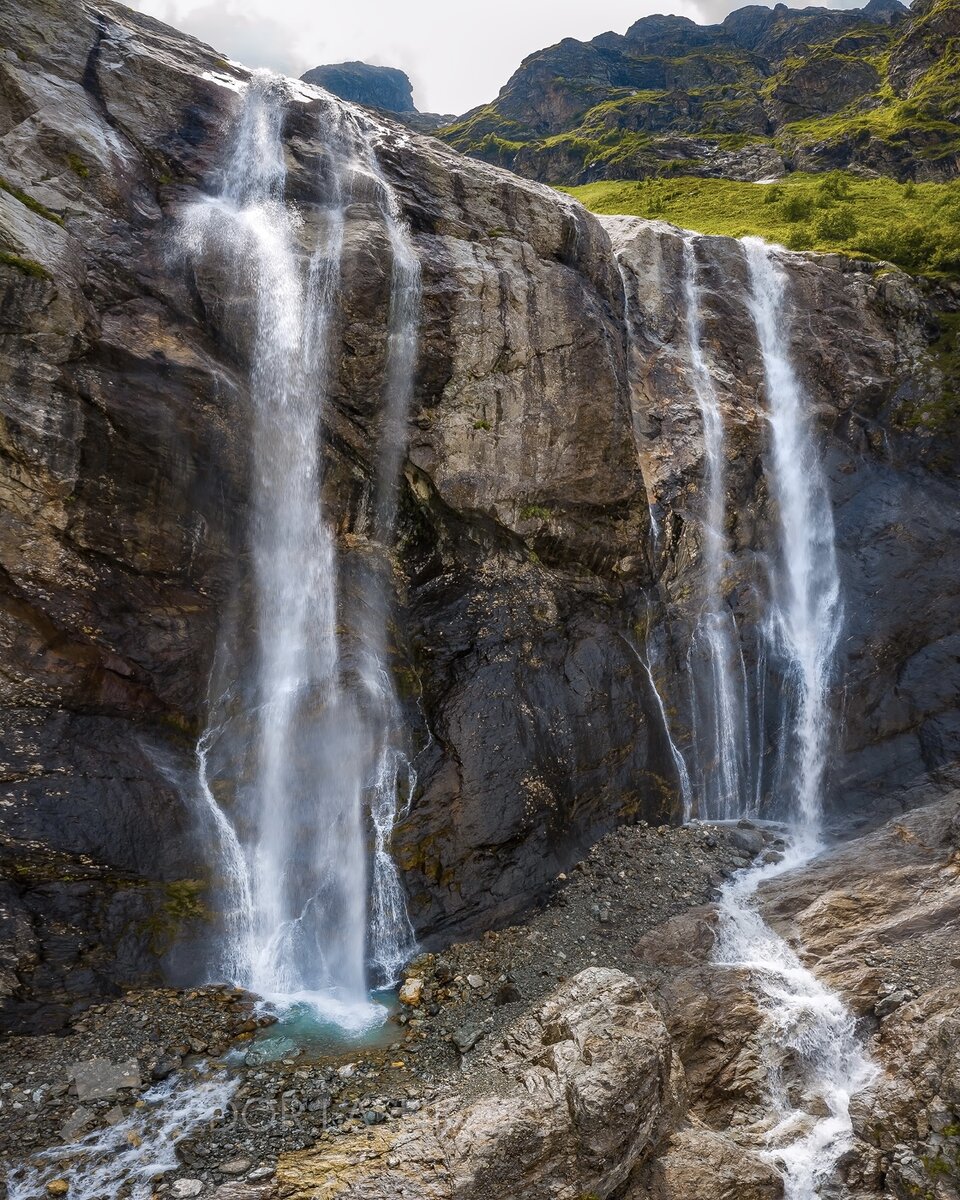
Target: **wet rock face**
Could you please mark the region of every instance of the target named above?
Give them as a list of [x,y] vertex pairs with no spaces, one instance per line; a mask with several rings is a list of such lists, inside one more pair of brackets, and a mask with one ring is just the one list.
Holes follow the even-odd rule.
[[[927,429],[909,417],[921,397],[937,395],[944,384],[927,349],[929,310],[907,277],[874,264],[784,253],[780,261],[787,272],[790,352],[815,418],[833,507],[844,613],[832,701],[838,749],[829,786],[832,807],[876,810],[916,801],[933,780],[950,781],[960,750],[954,701],[958,679],[952,595],[956,594],[960,536],[955,481],[937,465],[958,450],[948,431]],[[690,632],[700,606],[704,460],[702,422],[694,396],[687,338],[683,251],[680,233],[668,226],[626,218],[603,218],[624,261],[634,337],[633,380],[641,455],[653,510],[662,529],[657,566],[665,620],[654,633],[677,738],[684,747],[691,736],[685,677]],[[742,246],[731,239],[702,237],[695,246],[704,351],[725,425],[726,537],[732,554],[724,592],[737,618],[749,675],[759,657],[757,600],[766,590],[766,556],[776,541],[776,514],[763,473],[768,450],[763,369],[749,307],[749,284]],[[761,699],[752,692],[747,703],[757,710]]]
[[[46,906],[47,889],[86,887],[68,922],[122,963],[107,980],[61,972],[63,1006],[156,969],[149,931],[171,883],[208,877],[210,856],[197,827],[196,746],[218,634],[243,570],[249,483],[249,339],[242,336],[253,296],[226,292],[213,264],[189,270],[177,242],[182,207],[215,190],[246,76],[197,43],[122,7],[53,0],[1,16],[0,154],[2,437],[0,441],[0,700],[7,785],[0,823],[12,915],[3,925],[17,968],[3,986],[21,999],[36,966],[58,961],[53,930],[22,915]],[[427,941],[506,917],[529,901],[592,840],[625,819],[676,817],[678,783],[657,700],[642,659],[648,643],[666,653],[657,675],[683,728],[684,649],[701,552],[696,520],[703,438],[685,364],[679,237],[665,227],[627,223],[628,286],[643,318],[633,323],[630,371],[621,282],[605,227],[566,198],[385,125],[376,134],[380,163],[400,197],[423,268],[423,294],[416,384],[400,500],[395,572],[394,666],[417,752],[417,789],[394,837],[419,934]],[[845,801],[872,800],[896,760],[903,790],[922,785],[956,752],[948,685],[957,666],[948,614],[957,534],[953,487],[934,468],[943,448],[900,417],[927,384],[923,305],[904,276],[791,256],[795,349],[825,430],[848,600]],[[344,607],[354,602],[369,541],[370,494],[381,416],[391,259],[372,196],[359,193],[347,216],[337,374],[325,428],[324,497],[340,540]],[[731,428],[730,539],[748,577],[770,515],[758,468],[763,444],[759,358],[745,307],[743,250],[728,238],[701,241],[705,337]],[[329,189],[324,131],[335,101],[306,87],[290,98],[285,127],[288,200],[299,207],[305,263]],[[173,907],[162,929],[204,931],[203,906]],[[664,534],[653,553],[647,493]]]
[[[106,926],[100,868],[123,890],[130,881],[204,879],[211,866],[197,828],[195,740],[202,725],[214,648],[242,565],[249,484],[248,340],[241,335],[251,296],[223,293],[215,269],[188,270],[177,243],[181,208],[216,187],[245,77],[197,43],[119,6],[52,3],[0,16],[5,55],[0,116],[4,187],[0,192],[3,405],[0,632],[6,797],[1,830],[11,864],[34,842],[59,873],[10,867],[13,900],[29,909],[44,888],[69,884],[78,870],[101,898],[71,919],[116,950],[121,929],[139,934],[150,912]],[[633,651],[630,597],[646,577],[647,502],[632,440],[618,276],[602,229],[571,202],[391,129],[381,131],[381,161],[401,197],[423,265],[424,289],[418,375],[403,488],[397,566],[397,670],[420,755],[418,795],[396,842],[423,933],[517,907],[597,834],[629,815],[667,816],[673,805],[666,750],[646,676]],[[345,604],[351,603],[352,555],[364,555],[382,389],[391,256],[371,199],[361,195],[348,217],[340,362],[326,443],[326,499],[342,542]],[[305,258],[325,189],[323,128],[334,101],[305,89],[287,112],[288,198],[301,209]],[[15,999],[34,962],[53,953],[50,933],[9,920],[20,972],[10,983]],[[128,962],[130,977],[149,975],[153,961],[143,937]]]

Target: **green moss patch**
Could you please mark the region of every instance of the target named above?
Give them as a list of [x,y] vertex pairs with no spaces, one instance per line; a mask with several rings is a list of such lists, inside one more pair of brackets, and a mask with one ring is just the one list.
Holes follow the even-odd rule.
[[11,267],[28,276],[34,278],[47,280],[51,278],[50,273],[39,263],[35,261],[10,252],[0,251],[0,265]]
[[63,227],[64,222],[61,217],[47,208],[21,189],[12,184],[0,175],[0,189],[10,195],[30,210],[41,217]]

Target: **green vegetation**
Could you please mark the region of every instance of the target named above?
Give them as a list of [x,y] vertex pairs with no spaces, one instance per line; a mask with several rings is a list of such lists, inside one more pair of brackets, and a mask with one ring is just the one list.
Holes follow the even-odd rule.
[[862,178],[850,172],[834,172],[827,175],[796,173],[773,185],[688,177],[627,182],[606,182],[565,189],[593,211],[608,214],[623,214],[662,219],[703,233],[735,236],[758,235],[793,249],[813,249],[889,261],[913,273],[960,275],[960,182],[901,184],[886,178]]
[[519,515],[522,520],[529,520],[533,519],[545,521],[550,520],[552,516],[550,509],[538,504],[530,504],[521,508]]
[[90,169],[81,157],[73,153],[67,155],[66,161],[68,168],[81,179],[87,179],[90,175]]
[[489,421],[481,418],[474,421],[473,426],[474,430],[483,431],[487,431],[491,430],[491,425]]
[[0,251],[0,265],[11,267],[30,277],[40,279],[51,279],[50,273],[38,262],[7,251]]
[[10,195],[36,214],[58,225],[63,226],[63,219],[21,189],[12,184],[4,178],[0,176],[0,189]]

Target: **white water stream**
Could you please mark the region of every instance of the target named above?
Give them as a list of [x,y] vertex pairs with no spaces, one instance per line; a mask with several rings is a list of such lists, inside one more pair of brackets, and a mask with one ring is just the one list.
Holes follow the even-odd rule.
[[751,715],[747,697],[746,672],[734,615],[724,600],[723,588],[729,565],[725,507],[726,472],[723,416],[713,378],[703,349],[701,306],[695,236],[687,234],[683,241],[685,316],[692,385],[702,419],[704,446],[704,503],[700,518],[703,563],[701,611],[688,650],[688,677],[691,689],[691,711],[700,816],[723,820],[745,815],[743,802],[750,773]]
[[[828,687],[842,615],[830,503],[803,392],[790,358],[787,277],[773,249],[757,239],[744,240],[749,276],[751,309],[764,366],[770,446],[767,474],[778,517],[778,540],[771,562],[768,632],[776,658],[787,665],[784,689],[786,747],[782,783],[791,844],[782,862],[758,866],[739,875],[722,890],[716,964],[748,973],[759,999],[762,1017],[758,1037],[766,1049],[768,1118],[753,1129],[737,1129],[736,1137],[759,1148],[783,1173],[786,1200],[815,1200],[851,1141],[850,1098],[876,1074],[856,1037],[855,1020],[838,995],[818,981],[787,943],[766,924],[757,910],[756,896],[761,884],[787,871],[803,867],[819,850],[822,795],[830,737]],[[754,792],[741,779],[740,803],[749,804]]]
[[53,1194],[46,1186],[56,1180],[68,1179],[70,1200],[111,1200],[122,1195],[131,1200],[150,1200],[164,1175],[181,1167],[176,1147],[201,1129],[221,1118],[240,1080],[221,1074],[192,1081],[176,1075],[146,1091],[131,1112],[116,1124],[97,1129],[78,1140],[41,1152],[30,1164],[10,1171],[6,1179],[8,1200],[39,1200]]
[[[406,766],[402,724],[386,653],[390,553],[395,522],[397,478],[405,447],[420,310],[419,265],[395,195],[378,164],[372,134],[349,109],[333,101],[318,111],[318,139],[325,148],[325,200],[308,223],[287,200],[283,127],[289,97],[285,81],[260,73],[249,85],[234,147],[218,194],[187,206],[181,221],[181,243],[196,268],[217,271],[227,298],[249,299],[247,325],[233,333],[249,345],[251,400],[251,510],[247,540],[249,571],[240,573],[235,613],[226,624],[212,684],[209,722],[198,746],[201,807],[219,846],[217,869],[224,891],[225,939],[214,971],[282,1005],[302,1000],[345,1027],[362,1027],[381,1011],[368,1001],[371,968],[377,985],[390,983],[413,948],[413,936],[389,844]],[[392,252],[392,284],[372,527],[378,562],[366,567],[351,645],[344,644],[337,543],[322,498],[324,416],[334,380],[345,230],[350,205],[367,205],[379,214]],[[304,268],[301,244],[315,238],[309,264]]]

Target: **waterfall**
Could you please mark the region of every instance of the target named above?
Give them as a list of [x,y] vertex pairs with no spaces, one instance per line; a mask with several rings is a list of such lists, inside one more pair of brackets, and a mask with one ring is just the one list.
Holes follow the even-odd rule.
[[[313,213],[317,241],[305,271],[298,248],[308,235],[305,219],[287,202],[283,126],[288,98],[284,81],[257,73],[248,88],[236,140],[218,194],[190,205],[182,216],[181,242],[196,268],[217,267],[228,300],[249,298],[247,325],[232,333],[249,348],[252,415],[250,510],[247,547],[232,620],[224,622],[207,726],[197,748],[202,809],[218,836],[218,870],[224,895],[225,939],[216,965],[221,974],[276,1002],[306,1001],[344,1025],[368,1021],[368,961],[386,984],[412,950],[413,938],[400,882],[388,851],[403,764],[402,723],[388,663],[386,638],[397,479],[405,447],[419,320],[419,266],[396,199],[378,164],[371,135],[344,106],[331,101],[318,116],[326,157],[324,202]],[[373,534],[385,563],[368,569],[358,628],[358,669],[340,626],[338,546],[322,500],[322,430],[333,382],[345,227],[350,205],[366,202],[377,208],[394,257]]]
[[750,305],[763,360],[771,442],[771,491],[776,502],[780,537],[771,580],[770,649],[788,663],[788,679],[796,711],[793,719],[794,741],[791,749],[792,817],[807,839],[817,842],[829,728],[828,687],[841,621],[840,587],[836,561],[832,510],[802,391],[791,363],[786,341],[788,322],[784,301],[787,279],[771,248],[758,238],[744,239],[751,289]]
[[761,1150],[782,1171],[786,1200],[815,1200],[851,1141],[850,1099],[877,1073],[858,1042],[854,1018],[838,995],[822,984],[757,912],[756,895],[762,883],[808,862],[819,847],[822,794],[829,733],[828,684],[840,623],[840,595],[830,503],[803,392],[789,354],[789,316],[786,306],[787,277],[772,248],[757,239],[744,240],[750,283],[749,303],[763,360],[770,449],[766,475],[777,510],[777,546],[771,557],[770,598],[767,628],[772,656],[782,665],[788,751],[784,758],[790,845],[782,862],[756,865],[725,886],[721,897],[718,941],[713,960],[719,965],[747,973],[757,994],[761,1011],[758,1037],[768,1050],[764,1057],[768,1114],[753,1127],[738,1128],[736,1137]]
[[724,601],[722,588],[728,567],[725,500],[725,443],[723,418],[714,382],[703,349],[700,293],[697,277],[696,238],[688,234],[684,239],[684,304],[691,379],[703,426],[704,448],[704,502],[701,517],[703,566],[701,612],[692,637],[688,655],[693,740],[697,746],[699,816],[709,819],[729,819],[743,814],[743,803],[750,771],[750,731],[749,708],[745,702],[746,676],[735,620]]

